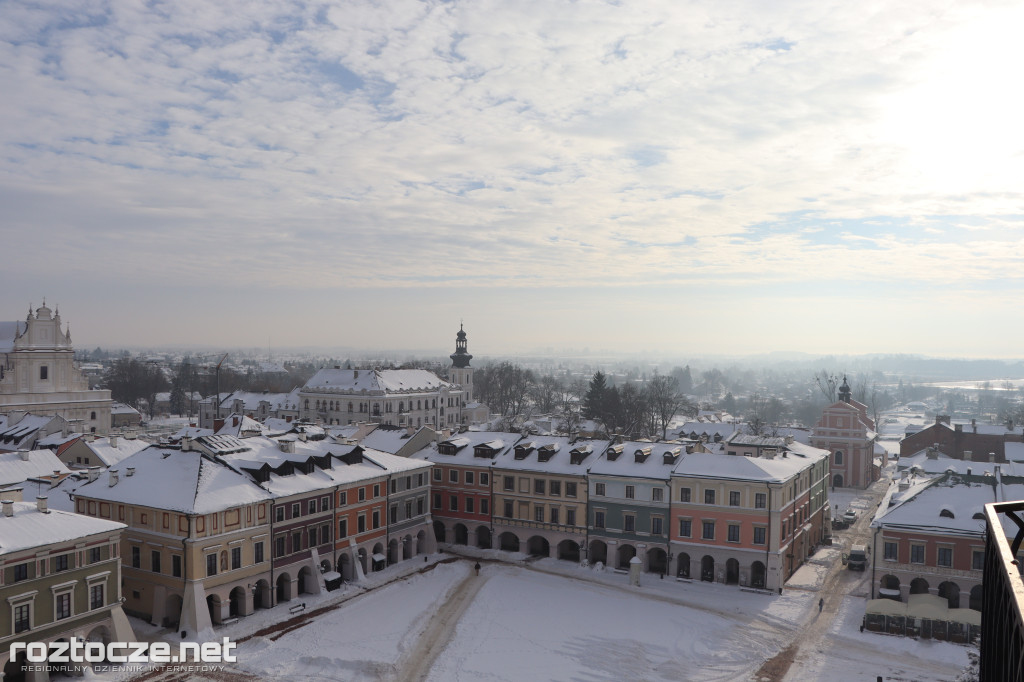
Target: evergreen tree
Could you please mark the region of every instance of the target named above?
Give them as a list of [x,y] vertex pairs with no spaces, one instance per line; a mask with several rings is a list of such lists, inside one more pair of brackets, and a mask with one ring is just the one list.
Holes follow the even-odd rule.
[[591,419],[601,419],[605,404],[605,395],[608,390],[605,376],[601,371],[597,371],[592,378],[589,385],[584,399],[583,414],[584,418]]

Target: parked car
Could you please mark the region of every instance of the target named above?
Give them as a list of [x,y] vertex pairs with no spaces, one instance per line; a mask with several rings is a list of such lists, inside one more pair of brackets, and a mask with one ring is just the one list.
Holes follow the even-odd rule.
[[854,523],[857,519],[857,513],[851,509],[847,509],[844,513],[842,517],[844,521],[848,524]]

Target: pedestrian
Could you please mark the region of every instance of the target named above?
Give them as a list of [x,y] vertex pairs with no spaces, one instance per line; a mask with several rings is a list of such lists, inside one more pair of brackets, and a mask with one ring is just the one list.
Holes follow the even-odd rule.
[[474,566],[475,572],[477,576],[479,576],[481,565],[479,562],[476,562]]
[[819,601],[819,613],[821,613],[823,608],[823,598],[820,598]]

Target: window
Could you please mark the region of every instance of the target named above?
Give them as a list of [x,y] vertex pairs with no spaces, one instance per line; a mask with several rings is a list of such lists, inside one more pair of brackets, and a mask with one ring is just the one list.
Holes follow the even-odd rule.
[[339,519],[338,534],[339,538],[344,538],[348,536],[347,527],[347,519]]
[[159,550],[151,550],[151,571],[155,573],[161,573],[161,554]]
[[28,579],[28,563],[24,563],[14,566],[14,581],[16,582]]
[[755,493],[755,508],[760,509],[766,508],[766,493]]
[[[390,506],[389,511],[389,524],[396,524],[398,520],[398,507],[396,504]],[[454,496],[452,496],[452,503],[457,510],[457,502]]]
[[489,474],[485,472],[481,472],[479,476],[479,481],[480,485],[489,485]]
[[298,503],[293,503],[291,509],[291,518],[298,518],[301,514],[301,505]]
[[625,499],[635,499],[635,486],[631,485],[625,485]]
[[307,513],[309,514],[315,514],[317,510],[316,500],[308,500]]
[[727,529],[727,542],[733,542],[738,543],[740,540],[740,526],[737,524],[728,524]]
[[465,509],[466,513],[475,513],[475,498],[468,496],[465,499]]
[[98,547],[94,547],[89,549],[89,563],[97,563],[101,561],[101,549]]
[[680,492],[679,499],[680,502],[690,502],[691,498],[691,492],[690,488],[686,487],[687,488],[680,488]]
[[711,489],[706,489],[704,492],[704,504],[715,505],[715,490]]
[[262,542],[254,543],[254,563],[262,563],[264,560],[264,546]]
[[663,501],[663,489],[657,487],[652,489],[651,493],[652,497],[651,496],[652,501],[659,502]]
[[366,492],[365,488],[360,487],[357,493],[357,497],[358,501],[363,501],[367,498],[365,496]]
[[338,502],[339,506],[343,506],[347,504],[347,491],[339,492],[339,497]]
[[231,549],[231,569],[234,570],[240,569],[242,566],[242,556],[240,547],[236,547]]
[[577,483],[573,482],[566,482],[565,491],[565,496],[571,498],[577,498]]
[[623,519],[623,532],[635,532],[635,516],[632,514],[624,514]]
[[90,609],[96,609],[104,607],[104,584],[95,584],[90,587]]
[[442,505],[442,495],[439,493],[433,493],[433,509],[440,509]]
[[729,491],[729,506],[740,506],[740,491]]
[[834,464],[842,466],[843,462],[843,453],[840,451],[834,451]]
[[514,476],[503,476],[503,489],[506,491],[514,491]]
[[536,505],[534,509],[534,520],[538,522],[544,522],[545,518],[544,507],[541,505]]
[[452,494],[449,499],[449,511],[458,511],[458,497]]
[[452,483],[459,483],[459,472],[455,469],[450,469],[449,472],[449,481]]
[[285,511],[283,506],[277,506],[275,509],[275,518],[276,522],[283,522],[285,519]]
[[703,521],[703,539],[709,539],[713,540],[715,537],[715,521]]
[[372,525],[373,529],[379,528],[380,524],[380,514],[379,510],[374,510],[372,513]]
[[911,545],[910,550],[910,559],[911,563],[924,563],[924,545]]
[[438,482],[442,481],[442,472],[440,468],[434,468],[432,476],[434,481]]
[[758,545],[764,545],[766,538],[766,529],[763,527],[755,527],[753,530],[753,544]]
[[322,512],[328,510],[330,502],[330,497],[326,496],[321,498],[320,503],[320,508]]
[[985,554],[983,550],[974,550],[972,553],[972,569],[977,570],[984,570],[984,562]]
[[275,538],[275,557],[282,557],[286,552],[286,541],[284,535]]
[[48,380],[48,366],[44,365],[40,367],[40,380]]
[[141,552],[140,548],[136,546],[131,546],[131,566],[134,568],[141,568]]
[[538,495],[544,495],[546,492],[546,481],[543,479],[534,479],[534,493]]
[[26,603],[15,606],[14,615],[14,629],[15,633],[25,632],[31,629],[30,618],[31,608],[31,604]]
[[566,524],[570,526],[576,526],[576,512],[575,508],[568,508],[566,515]]
[[70,555],[64,554],[55,557],[54,562],[54,571],[59,572],[68,570],[69,565],[68,556]]
[[71,615],[71,592],[66,592],[56,595],[55,610],[55,617],[57,620],[69,618]]
[[550,482],[549,487],[549,494],[553,496],[561,496],[561,481],[554,480]]
[[217,559],[216,554],[209,554],[206,558],[206,572],[207,576],[213,576],[217,574]]
[[475,480],[474,472],[469,471],[464,472],[465,484],[469,485],[474,484]]
[[679,519],[679,535],[682,537],[691,537],[692,529],[692,521],[689,519]]
[[[180,555],[172,555],[172,577],[182,577],[182,559]],[[259,551],[260,556],[262,556],[262,544],[258,545]]]
[[894,561],[898,560],[898,542],[884,542],[883,547],[883,559]]
[[655,516],[651,518],[651,535],[662,535],[663,531],[663,521],[662,517]]
[[560,517],[559,508],[553,506],[550,510],[549,517],[550,523],[555,524],[560,524]]
[[318,535],[318,528],[308,528],[308,547],[314,547],[317,545]]
[[409,519],[413,517],[413,504],[412,500],[407,500],[405,504],[405,519]]
[[595,483],[595,496],[605,496],[606,492],[605,483]]
[[605,522],[605,511],[595,511],[594,524],[595,528],[603,529],[606,527]]
[[937,554],[937,565],[944,567],[952,567],[952,562],[953,550],[949,547],[939,547]]
[[514,514],[514,506],[512,501],[506,500],[504,503],[504,518],[513,518]]
[[291,552],[296,552],[302,549],[302,532],[292,532],[292,541]]

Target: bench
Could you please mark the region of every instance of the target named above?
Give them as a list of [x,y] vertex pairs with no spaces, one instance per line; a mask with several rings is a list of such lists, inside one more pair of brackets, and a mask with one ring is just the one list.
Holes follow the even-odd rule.
[[306,603],[300,603],[289,608],[289,614],[296,614],[304,611],[306,607]]
[[230,625],[236,623],[239,619],[236,617],[230,617],[232,618],[224,619],[221,623],[221,625],[225,625],[223,626]]

